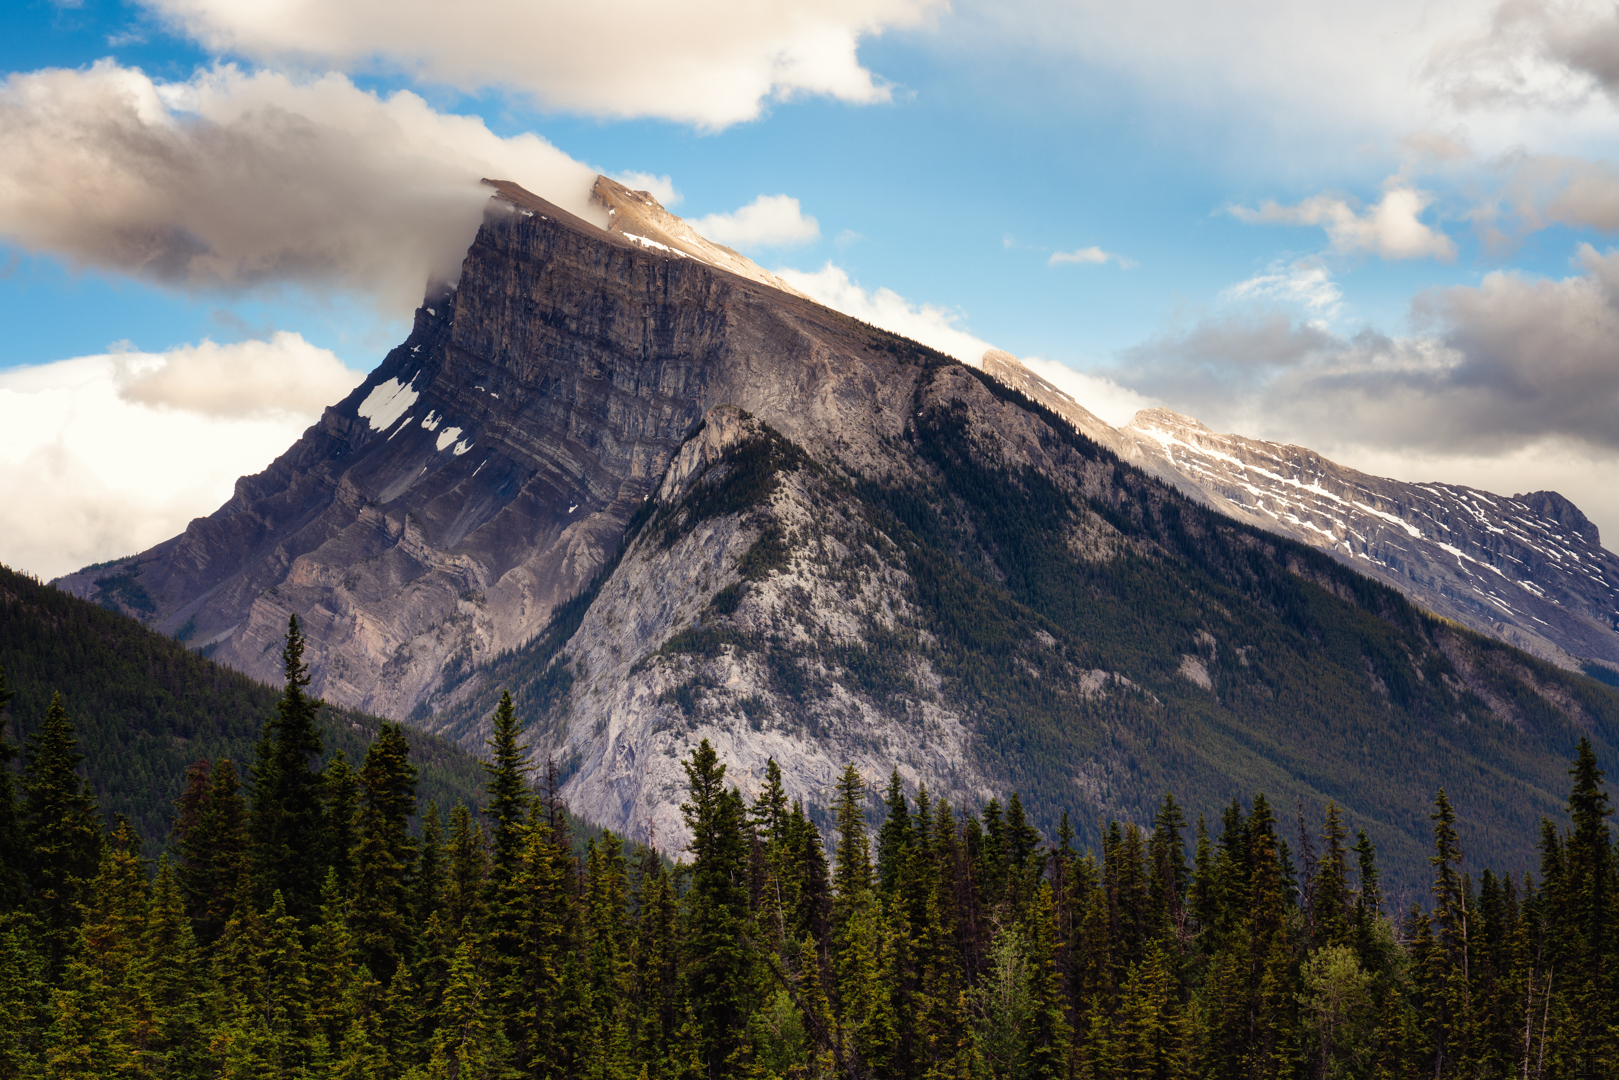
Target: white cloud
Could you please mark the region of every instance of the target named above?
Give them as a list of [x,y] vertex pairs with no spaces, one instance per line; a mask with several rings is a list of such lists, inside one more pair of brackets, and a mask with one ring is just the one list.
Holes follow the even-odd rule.
[[1419,221],[1419,214],[1431,203],[1431,196],[1405,184],[1391,180],[1379,202],[1361,213],[1346,200],[1323,194],[1315,196],[1290,207],[1268,201],[1255,210],[1235,205],[1230,212],[1242,221],[1252,224],[1318,225],[1324,227],[1333,248],[1341,253],[1370,253],[1391,260],[1430,257],[1448,261],[1454,258],[1457,250],[1450,238]]
[[478,118],[439,113],[409,91],[381,98],[334,74],[302,83],[271,71],[248,75],[230,66],[201,71],[185,82],[159,83],[138,70],[102,61],[85,70],[47,70],[9,76],[0,91],[0,235],[32,251],[52,252],[78,265],[109,269],[184,288],[230,289],[290,283],[351,291],[372,298],[390,314],[406,313],[418,303],[429,276],[453,280],[489,197],[480,176],[511,179],[579,214],[592,215],[587,195],[596,173],[535,136],[497,137]]
[[1298,304],[1313,314],[1325,318],[1332,318],[1341,307],[1342,295],[1326,266],[1316,259],[1304,259],[1287,266],[1273,265],[1266,272],[1227,288],[1222,294],[1222,299],[1238,301],[1267,300]]
[[1115,427],[1123,426],[1140,410],[1162,406],[1162,400],[1142,394],[1106,377],[1079,371],[1059,362],[1036,356],[1022,358],[1020,363],[1066,393],[1082,406],[1105,422]]
[[814,94],[859,104],[889,100],[890,90],[857,60],[859,43],[886,30],[918,26],[946,5],[940,0],[792,0],[741,4],[712,0],[672,4],[656,0],[626,0],[605,4],[534,0],[464,0],[452,8],[425,0],[147,0],[145,4],[209,49],[264,61],[290,61],[344,69],[402,70],[422,79],[467,90],[505,87],[528,95],[544,107],[612,117],[659,117],[716,129],[757,117],[767,101]]
[[[360,381],[361,372],[342,373],[333,356],[285,332],[265,342],[186,347],[161,354],[121,352],[0,371],[0,415],[6,416],[5,437],[0,443],[0,535],[0,562],[49,578],[92,563],[134,553],[179,533],[193,517],[210,513],[230,498],[236,478],[262,470],[332,403]],[[276,404],[260,410],[224,383],[232,361],[242,362],[244,381]],[[303,391],[275,384],[278,364],[318,383]]]
[[[1131,268],[1137,265],[1134,261],[1117,254],[1108,252],[1095,245],[1068,252],[1055,252],[1048,258],[1048,265],[1053,266],[1074,264],[1087,265],[1102,265],[1112,262],[1124,268]],[[1008,247],[1012,246],[1009,237],[1003,240],[1003,246]]]
[[115,369],[118,395],[127,402],[221,418],[262,418],[283,415],[306,419],[319,416],[324,407],[341,399],[361,381],[362,373],[346,367],[331,351],[309,344],[298,333],[279,331],[268,341],[251,340],[222,346],[207,339],[197,345],[182,346],[159,355],[118,354]]
[[959,327],[962,317],[959,312],[930,304],[913,304],[890,289],[880,288],[869,292],[851,279],[845,270],[828,261],[818,272],[780,269],[774,272],[797,289],[826,305],[864,321],[918,341],[976,367],[991,345]]
[[760,195],[751,203],[731,213],[711,214],[688,222],[702,235],[718,243],[740,248],[788,246],[812,241],[820,235],[817,219],[803,215],[799,199],[785,195]]

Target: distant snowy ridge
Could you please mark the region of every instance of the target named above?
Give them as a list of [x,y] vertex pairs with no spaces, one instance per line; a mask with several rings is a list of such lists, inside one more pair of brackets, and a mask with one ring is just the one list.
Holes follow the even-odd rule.
[[1592,662],[1619,671],[1619,557],[1602,547],[1598,530],[1570,501],[1550,490],[1507,496],[1444,483],[1409,483],[1365,474],[1338,464],[1306,448],[1217,433],[1191,418],[1166,409],[1143,410],[1121,429],[1111,427],[1006,353],[992,352],[984,357],[984,371],[1059,413],[1084,434],[1138,466],[1232,517],[1333,553],[1338,559],[1401,590],[1420,606],[1575,671]]

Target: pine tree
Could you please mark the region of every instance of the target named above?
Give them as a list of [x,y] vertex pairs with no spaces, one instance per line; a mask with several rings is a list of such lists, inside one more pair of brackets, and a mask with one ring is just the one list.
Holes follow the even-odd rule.
[[491,879],[497,882],[513,873],[522,854],[524,825],[529,815],[530,797],[527,784],[524,748],[519,745],[520,728],[509,691],[503,693],[492,720],[492,733],[487,743],[492,761],[483,764],[488,776],[487,784],[488,802],[484,812],[492,823],[490,869]]
[[250,822],[257,893],[266,902],[278,891],[292,917],[311,919],[317,908],[328,855],[322,801],[322,776],[315,768],[324,749],[317,718],[323,703],[305,693],[311,678],[304,660],[305,643],[295,614],[290,618],[282,656],[286,684],[274,718],[269,721],[260,741],[253,776],[253,793]]
[[180,855],[176,875],[199,942],[206,946],[218,939],[231,915],[238,884],[248,870],[248,812],[234,764],[222,758],[209,768],[205,760],[193,765],[193,779],[179,803],[180,808],[171,842]]
[[142,955],[138,976],[145,1028],[140,1044],[142,1074],[159,1077],[187,1077],[200,1075],[205,1063],[205,972],[174,867],[165,856],[160,861],[153,885],[142,945]]
[[1466,1040],[1472,1028],[1471,993],[1468,972],[1468,920],[1467,899],[1460,867],[1462,852],[1455,826],[1456,816],[1443,789],[1436,794],[1434,814],[1434,853],[1429,860],[1434,869],[1432,889],[1434,900],[1433,916],[1438,1014],[1434,1049],[1436,1078],[1451,1074],[1466,1060],[1469,1048]]
[[680,807],[692,836],[688,849],[692,855],[691,884],[685,900],[683,990],[694,1020],[697,1057],[706,1076],[713,1080],[728,1073],[745,1031],[743,988],[747,985],[750,962],[742,941],[747,915],[747,895],[745,884],[746,849],[742,839],[743,811],[740,793],[725,790],[724,780],[726,768],[705,738],[684,764],[688,780],[688,798]]
[[12,762],[19,756],[19,749],[5,739],[9,718],[9,704],[16,692],[9,687],[4,670],[0,667],[0,915],[13,911],[24,902],[27,880],[25,871],[29,846],[25,843],[23,808],[20,804],[14,784]]
[[384,989],[390,986],[398,966],[409,959],[411,877],[415,868],[415,846],[406,828],[415,807],[416,770],[408,761],[409,747],[401,727],[383,723],[369,748],[359,775],[361,804],[356,826],[357,841],[354,851],[354,896],[349,915],[358,957]]
[[885,801],[886,816],[877,839],[878,887],[885,896],[893,893],[897,885],[903,850],[911,842],[911,823],[901,778],[896,767],[892,772]]
[[32,906],[41,923],[41,937],[51,977],[60,973],[73,944],[79,919],[79,906],[98,867],[101,844],[100,818],[88,783],[76,772],[84,759],[59,694],[54,694],[41,730],[28,740],[23,781],[25,794],[23,817]]
[[344,752],[338,749],[326,764],[322,774],[323,817],[326,829],[324,848],[326,866],[335,872],[339,889],[345,895],[350,895],[355,881],[354,857],[360,842],[358,830],[359,820],[360,778],[350,765]]

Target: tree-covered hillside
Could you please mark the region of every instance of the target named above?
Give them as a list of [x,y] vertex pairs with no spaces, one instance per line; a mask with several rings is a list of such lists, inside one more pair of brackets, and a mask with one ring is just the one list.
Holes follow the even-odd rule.
[[[266,720],[275,713],[278,691],[203,658],[176,641],[124,617],[0,566],[0,665],[15,693],[6,734],[17,745],[41,729],[53,695],[59,694],[86,758],[85,772],[106,820],[121,813],[153,849],[166,841],[188,770],[198,759],[230,759],[244,775]],[[448,808],[460,799],[472,804],[481,779],[475,759],[456,746],[424,734],[413,739],[412,761],[421,771],[421,796]],[[340,751],[356,768],[382,721],[357,712],[327,707],[320,718],[327,756]]]

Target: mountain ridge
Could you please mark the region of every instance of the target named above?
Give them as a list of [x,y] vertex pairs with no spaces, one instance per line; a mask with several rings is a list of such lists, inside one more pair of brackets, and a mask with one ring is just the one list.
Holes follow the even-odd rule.
[[1169,787],[1210,815],[1226,800],[1264,789],[1282,802],[1333,800],[1389,837],[1391,864],[1418,876],[1432,788],[1446,784],[1487,854],[1555,810],[1571,746],[1588,732],[1604,754],[1619,741],[1619,696],[1419,613],[1399,594],[1308,546],[1208,508],[1112,448],[1134,444],[1071,401],[1044,402],[996,377],[993,356],[976,368],[704,259],[648,246],[566,215],[530,193],[495,198],[454,287],[430,295],[405,342],[266,472],[242,480],[231,503],[150,552],[62,583],[73,590],[140,589],[151,621],[250,671],[265,665],[290,612],[305,620],[315,692],[403,717],[472,746],[482,740],[495,693],[513,690],[537,757],[561,762],[569,801],[601,824],[663,844],[682,839],[679,760],[708,737],[747,787],[776,756],[789,795],[824,813],[833,772],[849,761],[874,780],[897,766],[905,783],[971,806],[990,791],[1018,790],[1043,828],[1072,808],[1081,837],[1094,840],[1109,815],[1142,821]]
[[1006,353],[986,354],[985,371],[1055,408],[1076,427],[1120,455],[1217,510],[1332,553],[1334,557],[1396,587],[1426,609],[1575,671],[1619,672],[1619,557],[1602,547],[1598,529],[1571,501],[1551,491],[1504,496],[1455,484],[1404,482],[1376,476],[1338,464],[1310,448],[1215,432],[1193,418],[1162,408],[1139,411],[1125,426],[1113,428]]

